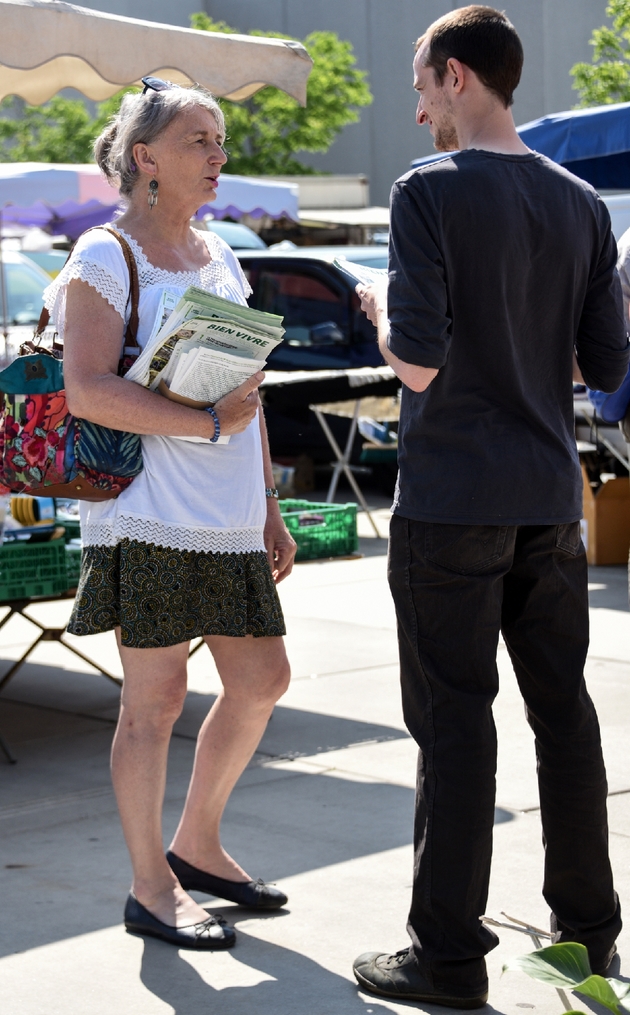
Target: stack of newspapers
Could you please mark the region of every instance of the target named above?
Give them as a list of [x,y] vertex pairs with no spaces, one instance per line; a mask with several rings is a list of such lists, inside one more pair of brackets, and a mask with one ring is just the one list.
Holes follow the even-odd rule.
[[[266,365],[267,356],[283,339],[282,317],[252,309],[211,294],[196,287],[189,287],[181,298],[167,291],[163,294],[152,333],[142,352],[126,374],[126,379],[158,391],[165,396],[195,408],[202,408],[212,405]],[[206,442],[204,438],[187,437],[182,439],[197,442]],[[219,437],[219,443],[229,443],[229,437]]]

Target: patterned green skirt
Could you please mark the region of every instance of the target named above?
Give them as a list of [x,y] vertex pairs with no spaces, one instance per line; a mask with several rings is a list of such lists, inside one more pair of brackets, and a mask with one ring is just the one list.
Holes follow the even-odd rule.
[[124,538],[117,546],[88,546],[83,548],[80,580],[74,606],[67,630],[78,636],[104,632],[120,626],[122,644],[127,647],[156,648],[174,645],[205,635],[270,637],[285,635],[283,613],[265,552],[229,553],[210,553],[175,550]]

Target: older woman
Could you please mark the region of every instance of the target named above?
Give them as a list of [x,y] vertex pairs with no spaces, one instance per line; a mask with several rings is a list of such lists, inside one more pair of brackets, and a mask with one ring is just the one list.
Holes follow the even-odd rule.
[[[109,427],[141,434],[144,470],[116,500],[82,504],[82,575],[69,630],[80,635],[115,629],[124,671],[121,711],[112,751],[113,781],[134,875],[125,913],[126,929],[188,947],[223,948],[235,942],[234,930],[206,913],[185,891],[191,888],[255,908],[276,908],[288,901],[281,891],[252,878],[221,846],[219,822],[231,791],[256,748],[275,703],[288,687],[289,668],[283,643],[284,623],[275,585],[290,573],[296,548],[280,516],[258,392],[261,372],[215,404],[221,434],[232,435],[228,444],[215,444],[215,419],[206,411],[189,408],[117,376],[129,303],[129,274],[119,240],[105,230],[92,230],[80,239],[66,267],[47,291],[47,303],[65,343],[64,371],[69,408],[75,415]],[[140,279],[138,344],[147,343],[164,289],[180,295],[191,284],[243,304],[250,290],[233,252],[214,234],[193,230],[189,221],[199,207],[215,199],[221,169],[225,163],[223,114],[210,93],[148,78],[144,93],[126,96],[119,112],[95,144],[96,159],[109,180],[118,184],[127,209],[114,225],[133,250]],[[186,694],[186,666],[190,639],[203,636],[214,658],[223,687],[201,729],[186,804],[168,854],[163,849],[161,819],[169,739]],[[176,440],[172,437],[206,438],[205,442]]]

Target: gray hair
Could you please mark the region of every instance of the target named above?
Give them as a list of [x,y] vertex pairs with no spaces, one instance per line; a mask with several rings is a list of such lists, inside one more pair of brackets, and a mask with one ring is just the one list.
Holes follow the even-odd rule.
[[160,136],[180,112],[196,105],[206,109],[214,116],[220,134],[225,135],[225,125],[223,113],[216,99],[206,89],[196,86],[191,88],[177,87],[158,92],[150,90],[145,94],[129,93],[124,96],[118,114],[114,116],[94,143],[95,160],[111,184],[119,188],[121,196],[129,198],[139,177],[133,161],[133,147],[139,143],[150,144]]

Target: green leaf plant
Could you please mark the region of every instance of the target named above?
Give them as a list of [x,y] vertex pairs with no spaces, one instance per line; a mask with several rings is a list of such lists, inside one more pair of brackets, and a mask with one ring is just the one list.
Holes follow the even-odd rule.
[[[326,152],[345,125],[359,121],[358,108],[372,103],[366,72],[356,69],[356,61],[351,44],[330,31],[316,31],[305,37],[303,43],[314,63],[307,85],[307,106],[302,108],[297,101],[278,89],[268,85],[243,103],[220,99],[227,123],[228,172],[246,175],[281,175],[312,174],[317,171],[295,157],[299,152]],[[238,31],[224,22],[215,21],[204,13],[191,14],[191,26],[197,30],[233,33]],[[289,39],[293,37],[274,32],[252,30],[249,35]]]
[[[228,126],[229,172],[246,175],[279,174],[312,174],[317,171],[295,157],[299,152],[326,152],[344,126],[359,121],[359,108],[373,102],[366,73],[357,69],[352,45],[332,32],[318,31],[310,34],[303,42],[314,62],[308,84],[308,99],[306,108],[277,88],[267,86],[242,103],[221,100]],[[42,106],[31,106],[12,96],[0,103],[0,161],[15,162],[28,161],[74,163],[92,162],[92,144],[110,117],[117,112],[125,92],[135,89],[124,89],[96,107],[96,116],[92,116],[83,100],[56,96]],[[233,33],[237,30],[221,21],[213,21],[205,12],[191,15],[192,28],[202,31]],[[252,31],[250,35],[291,38],[275,32]]]
[[14,97],[9,97],[0,102],[0,161],[13,162],[89,163],[93,161],[92,145],[95,139],[100,133],[110,117],[116,113],[126,91],[138,91],[132,88],[122,90],[98,105],[93,118],[83,100],[56,96],[42,106],[29,105]]
[[586,107],[630,101],[630,0],[609,0],[606,9],[606,15],[612,23],[596,29],[592,32],[590,44],[593,48],[592,63],[582,62],[575,64],[570,72],[574,80],[573,87],[579,92],[580,98],[579,106]]
[[[593,974],[591,970],[586,947],[578,943],[567,942],[552,945],[512,959],[503,966],[503,972],[515,970],[520,970],[535,979],[554,987],[559,990],[568,989],[577,992],[606,1007],[615,1015],[627,1015],[630,1010],[630,983]],[[570,1011],[565,1015],[583,1015],[583,1013]]]

